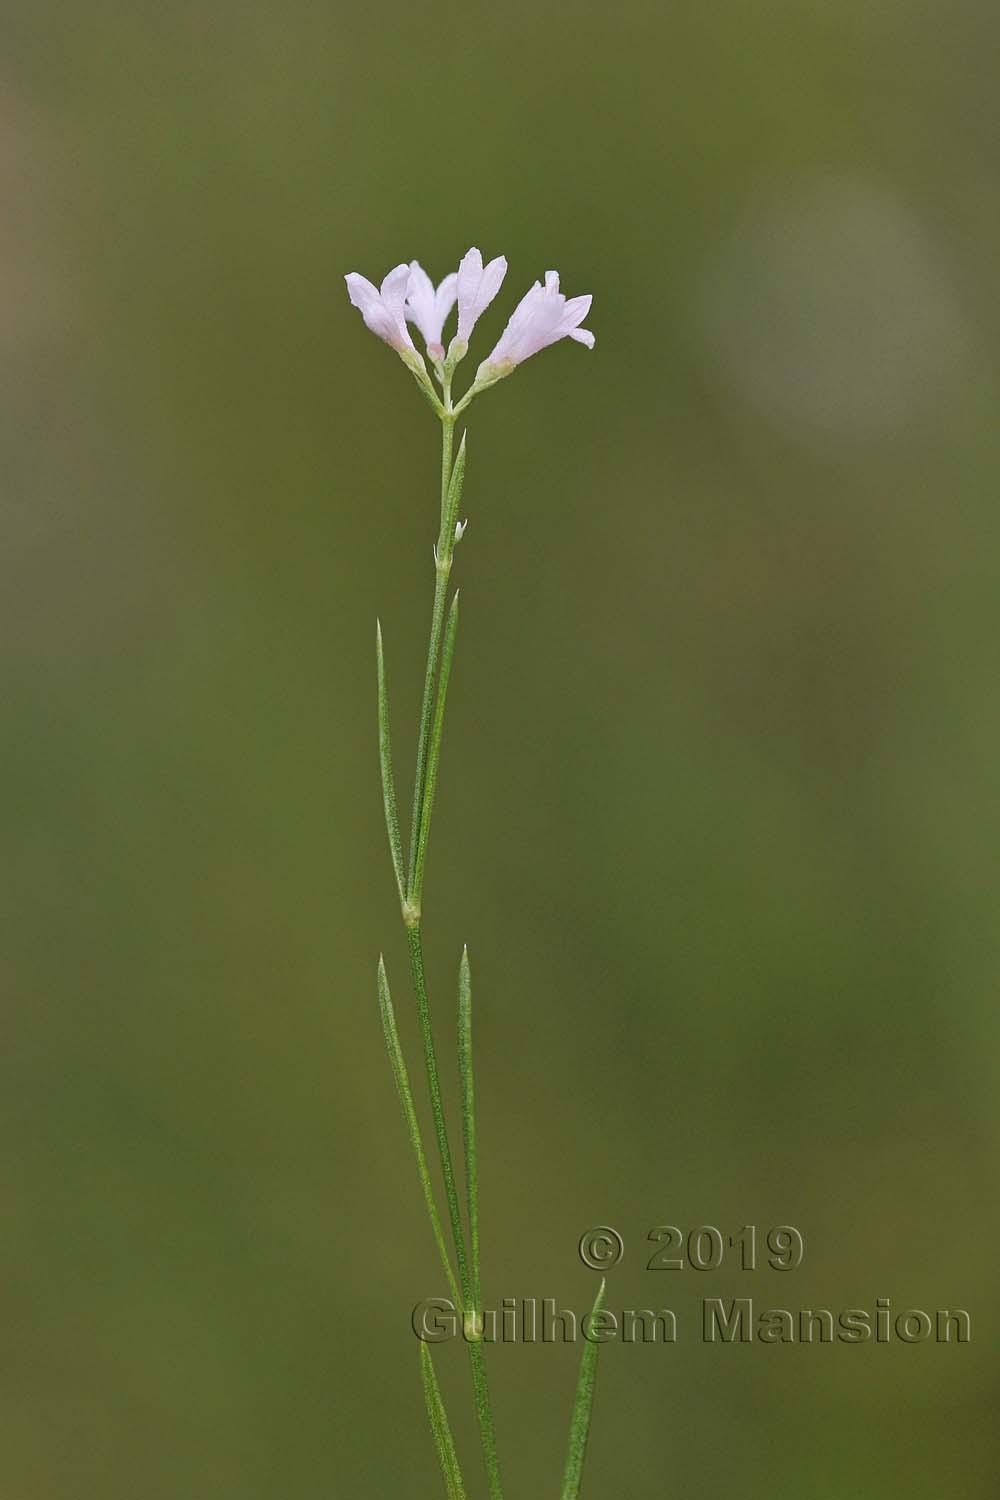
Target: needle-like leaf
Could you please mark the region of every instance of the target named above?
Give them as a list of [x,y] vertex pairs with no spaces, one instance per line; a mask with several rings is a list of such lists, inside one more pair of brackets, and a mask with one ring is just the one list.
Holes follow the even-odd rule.
[[405,891],[403,859],[396,794],[393,775],[389,707],[381,625],[377,621],[378,734],[380,766],[386,824],[394,872],[401,903],[405,901]]
[[[578,1500],[590,1426],[594,1394],[599,1343],[588,1339],[584,1345],[571,1424],[561,1500]],[[591,1319],[596,1318],[603,1308],[606,1282],[602,1279],[592,1310]]]
[[435,1200],[433,1186],[428,1169],[405,1061],[401,1047],[383,959],[380,954],[378,969],[378,999],[386,1046],[412,1146],[432,1228],[454,1303],[459,1309],[464,1305],[451,1264]]
[[440,755],[448,685],[455,648],[459,614],[458,602],[459,594],[456,589],[446,621],[437,694],[427,756],[416,859],[410,897],[419,906],[421,899],[425,861],[432,816]]
[[421,1375],[428,1415],[443,1474],[448,1500],[465,1500],[466,1494],[446,1413],[427,1344],[421,1340],[420,1347]]

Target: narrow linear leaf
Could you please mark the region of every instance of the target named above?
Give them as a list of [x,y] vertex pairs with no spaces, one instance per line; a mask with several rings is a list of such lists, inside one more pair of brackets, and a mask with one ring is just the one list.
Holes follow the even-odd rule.
[[[561,1500],[577,1500],[580,1489],[591,1420],[599,1345],[596,1341],[585,1340],[570,1428],[567,1456],[561,1495]],[[606,1282],[602,1279],[590,1316],[593,1320],[603,1310]]]
[[428,1169],[407,1070],[401,1047],[383,959],[380,954],[378,969],[378,999],[386,1046],[415,1157],[430,1222],[454,1303],[457,1308],[462,1308],[463,1302],[451,1264],[435,1200],[432,1182]]
[[480,1263],[478,1205],[478,1180],[472,1035],[472,1006],[471,975],[467,948],[464,947],[459,970],[459,987],[458,1050],[461,1097],[463,1140],[466,1170],[467,1206],[470,1235],[470,1267],[475,1313],[481,1314]]
[[427,1411],[445,1483],[448,1500],[465,1500],[466,1494],[446,1413],[427,1343],[420,1341],[421,1374]]
[[439,568],[436,571],[435,591],[418,733],[416,766],[414,784],[408,866],[407,892],[412,900],[416,889],[415,878],[422,818],[428,748],[434,708],[434,691],[444,618],[447,587],[447,572]]
[[436,1139],[458,1269],[458,1283],[462,1290],[463,1311],[471,1299],[465,1238],[442,1094],[427,989],[421,930],[418,922],[406,928],[413,983],[424,1055],[425,1068]]
[[423,877],[432,816],[441,748],[448,685],[455,648],[459,614],[459,591],[455,591],[446,621],[438,686],[426,765],[417,851],[410,897],[419,905],[422,891]]
[[466,463],[466,443],[467,433],[463,432],[459,448],[454,460],[448,489],[446,514],[447,530],[450,545],[461,501],[464,484]]
[[380,766],[386,824],[394,872],[401,902],[405,901],[403,858],[396,794],[393,774],[389,706],[381,626],[377,621],[378,734]]

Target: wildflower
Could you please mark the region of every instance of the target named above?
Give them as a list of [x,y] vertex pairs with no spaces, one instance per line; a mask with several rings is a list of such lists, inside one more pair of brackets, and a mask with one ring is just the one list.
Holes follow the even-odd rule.
[[508,261],[502,256],[495,258],[484,267],[481,252],[473,246],[464,256],[459,267],[457,282],[457,292],[459,311],[458,318],[457,341],[465,347],[478,319],[497,294],[506,274]]
[[359,309],[367,327],[397,351],[407,363],[419,358],[406,325],[405,302],[411,274],[411,267],[404,263],[392,269],[383,280],[379,289],[357,272],[345,276],[351,303]]
[[410,263],[409,289],[406,297],[405,316],[420,329],[426,343],[428,354],[435,360],[441,360],[444,356],[442,337],[444,324],[455,303],[457,293],[456,288],[459,278],[456,272],[449,273],[435,290],[432,280],[416,260]]
[[559,290],[559,277],[556,271],[547,271],[544,287],[536,281],[516,308],[492,353],[478,368],[475,386],[481,389],[508,375],[517,365],[549,345],[567,336],[593,349],[595,342],[594,334],[578,326],[590,310],[592,298],[589,294],[567,299]]

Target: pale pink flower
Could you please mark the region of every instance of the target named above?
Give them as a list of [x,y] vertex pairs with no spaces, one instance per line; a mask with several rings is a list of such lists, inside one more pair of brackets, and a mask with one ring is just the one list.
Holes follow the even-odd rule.
[[428,352],[432,358],[440,360],[444,354],[442,339],[444,324],[455,303],[458,275],[454,272],[447,274],[436,290],[430,278],[417,261],[410,263],[410,277],[405,309],[406,317],[419,328],[425,340]]
[[589,294],[567,299],[559,290],[559,277],[556,271],[547,271],[544,287],[536,281],[515,310],[492,353],[478,368],[476,384],[491,383],[507,374],[520,363],[549,345],[567,336],[593,349],[595,342],[594,334],[578,326],[590,310],[592,298]]
[[404,263],[397,266],[388,273],[378,289],[363,276],[357,273],[349,273],[345,278],[351,303],[360,310],[366,326],[405,358],[409,355],[419,358],[406,325],[405,302],[411,274],[410,266]]
[[481,314],[497,295],[507,271],[507,260],[501,256],[495,258],[484,267],[481,253],[478,248],[471,248],[461,260],[457,278],[458,318],[457,339],[466,345]]

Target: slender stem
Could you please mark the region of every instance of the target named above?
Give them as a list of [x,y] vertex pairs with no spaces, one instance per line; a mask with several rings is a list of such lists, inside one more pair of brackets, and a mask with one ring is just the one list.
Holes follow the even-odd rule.
[[407,934],[432,1110],[439,1151],[463,1297],[463,1322],[470,1312],[477,1323],[466,1331],[475,1335],[468,1340],[475,1406],[491,1500],[503,1500],[494,1424],[480,1334],[479,1311],[471,1280],[459,1207],[452,1156],[449,1144],[430,1018],[419,921],[407,925]]
[[475,1404],[491,1500],[504,1500],[499,1468],[495,1432],[483,1353],[482,1342],[477,1339],[468,1342],[472,1372]]
[[444,1109],[428,999],[421,935],[421,900],[425,854],[433,806],[433,783],[439,754],[448,677],[453,649],[457,610],[452,610],[435,711],[435,694],[444,625],[445,603],[455,541],[455,515],[459,502],[465,462],[464,440],[456,461],[453,457],[454,416],[449,377],[443,383],[440,533],[435,551],[436,579],[419,727],[405,899],[402,903],[432,1114],[456,1256],[470,1358],[475,1406],[491,1500],[503,1500],[493,1419],[481,1339],[478,1275],[478,1214],[469,1229],[476,1239],[476,1270],[470,1268]]
[[421,904],[424,873],[440,757],[447,692],[455,645],[458,621],[458,590],[453,597],[446,624],[435,708],[425,767],[423,803],[417,855],[409,897],[410,902],[419,911]]
[[464,395],[453,408],[454,415],[457,416],[464,412],[479,393],[482,388],[477,379],[469,388]]
[[380,955],[378,967],[378,997],[385,1041],[399,1097],[411,1142],[432,1230],[450,1290],[456,1301],[460,1299],[460,1293],[450,1261],[440,1220],[413,1099],[409,1077],[398,1034],[384,962]]
[[436,554],[436,580],[419,728],[408,866],[407,891],[409,899],[413,900],[421,825],[427,752],[432,720],[435,684],[442,634],[446,594],[451,565],[452,538],[448,534],[448,495],[451,475],[454,420],[449,412],[442,417],[441,524]]
[[445,389],[447,408],[441,416],[442,426],[441,493],[440,526],[441,536],[438,542],[445,540],[445,530],[448,495],[452,465],[454,417],[451,411],[450,386]]
[[463,1142],[466,1171],[466,1196],[469,1231],[470,1264],[473,1296],[476,1314],[481,1314],[477,1154],[476,1139],[472,1023],[472,999],[471,976],[467,947],[462,954],[459,971],[459,987],[458,1051],[462,1109]]
[[[479,1254],[478,1189],[473,1068],[472,1064],[471,979],[467,950],[463,950],[459,978],[459,1059],[462,1095],[463,1132],[466,1163],[467,1205],[469,1220],[471,1273],[474,1310],[477,1319],[481,1317]],[[476,1410],[489,1485],[491,1500],[503,1500],[494,1427],[482,1345],[478,1341],[469,1345]]]
[[463,1314],[471,1309],[472,1301],[464,1232],[461,1220],[452,1156],[448,1136],[430,1015],[423,956],[421,931],[419,921],[406,925],[412,979],[417,1001],[418,1016],[434,1125],[444,1181],[447,1204],[454,1242],[463,1301]]

